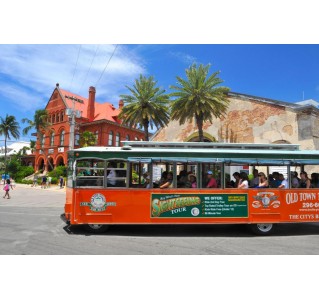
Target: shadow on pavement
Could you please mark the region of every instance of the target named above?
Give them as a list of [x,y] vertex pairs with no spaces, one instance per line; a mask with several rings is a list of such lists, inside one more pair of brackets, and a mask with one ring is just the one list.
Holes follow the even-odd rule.
[[[85,230],[84,226],[78,225],[76,226],[68,225],[63,228],[68,234],[82,235],[89,236],[94,235],[117,236],[152,237],[253,237],[260,237],[252,232],[250,226],[246,224],[214,225],[157,225],[111,225],[107,231],[103,233],[90,233]],[[297,224],[277,224],[275,232],[270,235],[272,236],[291,236],[314,235],[319,235],[319,223],[302,223]]]

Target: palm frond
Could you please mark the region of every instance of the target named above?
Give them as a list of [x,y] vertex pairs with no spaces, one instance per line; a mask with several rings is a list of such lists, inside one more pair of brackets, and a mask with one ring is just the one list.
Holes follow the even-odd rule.
[[218,71],[208,76],[210,65],[199,65],[193,64],[190,68],[186,70],[186,79],[182,79],[181,77],[177,77],[177,85],[170,86],[170,89],[175,90],[174,92],[170,93],[170,96],[175,98],[170,105],[171,109],[171,118],[174,120],[178,120],[180,124],[184,124],[186,121],[190,121],[195,118],[198,122],[212,121],[213,117],[218,118],[225,114],[228,108],[229,102],[227,95],[230,89],[226,87],[219,87],[217,86],[223,82],[218,76],[220,72]]

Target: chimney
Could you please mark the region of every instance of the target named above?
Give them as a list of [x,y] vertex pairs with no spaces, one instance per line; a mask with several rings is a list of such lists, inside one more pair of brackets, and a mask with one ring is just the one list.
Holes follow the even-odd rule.
[[89,98],[88,103],[87,116],[90,122],[94,120],[95,112],[95,94],[96,92],[95,87],[91,86],[89,89]]
[[124,101],[123,100],[119,100],[119,110],[121,110],[122,109],[124,105]]

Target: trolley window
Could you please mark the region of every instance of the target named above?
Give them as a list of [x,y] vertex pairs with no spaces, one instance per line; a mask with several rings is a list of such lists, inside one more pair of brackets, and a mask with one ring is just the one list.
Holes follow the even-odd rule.
[[104,180],[105,162],[104,160],[92,159],[82,159],[77,161],[76,166],[76,186],[79,187],[100,187],[100,188],[104,187]]

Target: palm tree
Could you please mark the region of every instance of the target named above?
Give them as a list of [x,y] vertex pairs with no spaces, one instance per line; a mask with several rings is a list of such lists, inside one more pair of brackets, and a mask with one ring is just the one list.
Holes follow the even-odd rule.
[[20,135],[20,131],[19,133],[20,128],[19,124],[16,120],[14,116],[10,116],[7,114],[5,119],[4,120],[1,116],[0,119],[0,135],[4,135],[5,149],[5,155],[4,159],[5,169],[5,175],[7,172],[7,142],[8,138],[10,141],[11,137],[11,136],[16,139],[19,139]]
[[36,141],[32,140],[30,140],[30,147],[31,153],[34,153],[36,145]]
[[[26,118],[22,118],[22,123],[27,123],[28,125],[27,127],[23,129],[22,134],[23,132],[23,136],[28,134],[30,130],[35,129],[38,133],[40,142],[42,139],[42,131],[46,131],[51,124],[48,120],[48,112],[44,109],[38,109],[40,110],[36,110],[33,119],[33,121]],[[50,160],[48,158],[48,162],[51,168],[53,169],[53,167]],[[47,156],[43,148],[42,150],[44,155]],[[41,146],[41,141],[40,144]]]
[[42,131],[40,130],[46,130],[51,124],[52,123],[48,122],[48,112],[44,109],[38,109],[40,110],[36,110],[34,116],[33,121],[26,118],[22,119],[22,123],[27,123],[28,125],[27,127],[23,129],[23,135],[27,135],[28,134],[30,130],[35,129],[38,133]]
[[158,130],[158,128],[167,125],[169,121],[169,95],[165,94],[165,90],[156,87],[157,81],[154,80],[153,75],[147,78],[141,75],[138,80],[137,78],[133,87],[125,87],[132,93],[129,95],[120,95],[126,105],[122,109],[121,113],[119,114],[119,118],[122,119],[124,124],[133,127],[144,128],[145,136],[145,140],[149,141],[149,126],[153,129],[154,124]]
[[195,63],[186,70],[187,81],[177,76],[179,86],[170,86],[171,89],[178,90],[170,94],[170,96],[176,97],[171,106],[171,116],[172,120],[179,120],[179,124],[182,125],[187,121],[191,121],[195,117],[196,124],[198,129],[199,139],[200,143],[204,141],[203,130],[203,123],[207,121],[212,122],[213,117],[220,118],[227,110],[229,104],[229,100],[226,96],[230,89],[226,87],[215,87],[224,81],[217,77],[220,72],[218,71],[209,76],[208,76],[210,65],[205,66],[201,64],[198,68]]
[[92,146],[96,145],[97,141],[97,138],[95,134],[91,132],[87,131],[86,131],[82,133],[79,140],[80,147],[85,147]]

